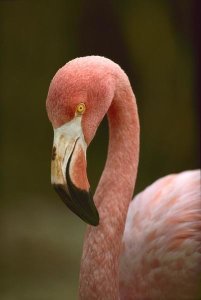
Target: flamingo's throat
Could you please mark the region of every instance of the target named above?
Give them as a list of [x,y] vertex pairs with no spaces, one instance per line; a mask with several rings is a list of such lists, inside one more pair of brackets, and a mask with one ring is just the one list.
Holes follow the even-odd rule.
[[90,189],[86,171],[86,152],[87,146],[83,134],[81,124],[81,117],[75,117],[74,119],[58,128],[54,129],[54,139],[52,155],[51,172],[51,181],[56,191],[67,206],[84,221],[92,225],[98,225],[99,221],[99,216],[96,208],[94,204]]

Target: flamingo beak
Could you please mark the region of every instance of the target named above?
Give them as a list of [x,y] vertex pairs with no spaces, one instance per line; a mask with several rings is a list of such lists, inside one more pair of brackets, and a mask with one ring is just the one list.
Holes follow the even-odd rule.
[[81,117],[79,116],[74,118],[74,119],[58,128],[54,129],[54,137],[51,167],[51,182],[60,197],[69,208],[85,222],[91,225],[97,226],[99,223],[99,215],[92,198],[86,172],[86,152],[87,146],[83,134],[81,124]]

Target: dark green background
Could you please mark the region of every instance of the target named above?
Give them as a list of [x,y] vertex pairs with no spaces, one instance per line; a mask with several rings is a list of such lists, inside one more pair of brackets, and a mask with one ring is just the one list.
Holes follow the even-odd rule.
[[[28,299],[33,300],[77,299],[79,265],[85,224],[70,212],[59,199],[50,185],[50,159],[53,135],[51,125],[48,120],[45,109],[45,101],[50,81],[57,69],[69,60],[79,56],[94,54],[107,56],[122,66],[129,76],[137,98],[141,125],[141,151],[138,180],[135,192],[138,192],[158,178],[169,173],[198,168],[197,122],[196,65],[193,20],[193,1],[146,0],[120,1],[93,0],[55,1],[11,1],[0,1],[0,83],[1,129],[0,175],[1,191],[0,218],[1,226],[0,249],[0,300]],[[105,120],[88,151],[88,175],[94,192],[106,158],[107,142],[107,124]]]

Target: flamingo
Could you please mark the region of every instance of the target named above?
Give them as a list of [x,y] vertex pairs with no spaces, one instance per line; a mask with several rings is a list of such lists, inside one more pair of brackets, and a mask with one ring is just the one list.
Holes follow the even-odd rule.
[[[72,60],[60,68],[52,80],[49,89],[46,104],[48,117],[53,126],[54,136],[51,166],[51,182],[61,198],[70,209],[88,224],[85,236],[81,261],[79,287],[79,299],[90,300],[111,300],[124,299],[129,300],[198,299],[198,290],[201,267],[201,215],[200,174],[199,170],[187,171],[166,176],[158,180],[139,194],[131,201],[137,173],[139,154],[139,121],[136,100],[127,76],[119,65],[106,58],[98,56],[87,56]],[[108,153],[105,167],[94,196],[92,197],[86,171],[86,149],[95,135],[98,126],[107,112],[109,127],[109,140]]]

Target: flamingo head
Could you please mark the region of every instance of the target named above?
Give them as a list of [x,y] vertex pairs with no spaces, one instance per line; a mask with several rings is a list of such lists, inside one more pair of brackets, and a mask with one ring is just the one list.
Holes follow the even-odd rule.
[[49,89],[46,104],[48,116],[53,126],[54,134],[51,167],[51,182],[59,195],[68,207],[83,220],[88,223],[95,226],[99,225],[99,215],[90,192],[90,186],[87,178],[86,167],[86,152],[87,148],[94,136],[97,128],[107,111],[114,95],[114,80],[112,76],[105,76],[109,59],[92,56],[72,60],[60,69],[58,71],[52,80]]

